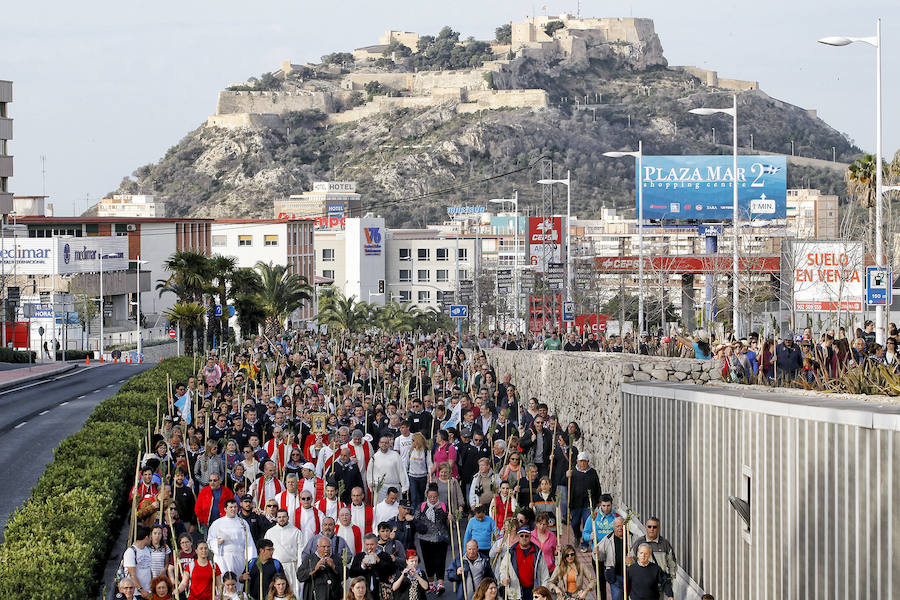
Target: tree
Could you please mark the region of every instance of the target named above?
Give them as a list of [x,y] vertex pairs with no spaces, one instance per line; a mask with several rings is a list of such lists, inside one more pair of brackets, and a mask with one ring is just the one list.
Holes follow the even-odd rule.
[[564,23],[558,20],[547,22],[544,28],[545,33],[550,37],[552,37],[556,31],[565,27]]
[[341,329],[351,332],[359,331],[365,324],[369,312],[364,303],[357,301],[356,296],[347,297],[338,289],[329,286],[320,296],[317,319],[320,324],[325,324],[333,328]]
[[191,251],[176,251],[169,259],[164,262],[164,268],[171,273],[168,279],[158,281],[156,288],[161,296],[166,291],[174,292],[180,300],[197,301],[201,299],[205,287],[210,278],[210,269],[209,260],[204,254]]
[[[860,205],[868,210],[868,217],[869,225],[867,239],[867,244],[870,251],[874,250],[874,231],[873,214],[876,204],[876,187],[877,177],[875,156],[866,153],[860,158],[856,159],[848,168],[845,175],[845,179],[847,183],[847,193],[856,200]],[[887,180],[889,173],[887,165],[882,163],[882,177]]]
[[201,331],[205,315],[205,308],[201,303],[186,301],[177,303],[165,313],[170,322],[180,327],[183,333],[185,353],[192,354],[196,351],[194,347],[195,335],[198,337]]
[[333,64],[342,65],[346,63],[353,63],[355,60],[352,53],[342,52],[336,52],[338,53],[333,53],[322,56],[322,64]]
[[255,269],[259,274],[261,282],[261,287],[258,295],[260,304],[266,315],[266,334],[270,337],[282,331],[287,317],[294,311],[302,307],[304,303],[312,299],[313,290],[305,277],[291,273],[288,266],[267,264],[260,261],[256,264]]
[[238,268],[232,273],[229,294],[233,300],[236,311],[241,339],[247,339],[258,332],[259,328],[265,321],[266,315],[259,302],[258,291],[262,286],[261,279],[257,271],[249,268]]
[[401,43],[397,40],[392,40],[383,53],[383,56],[388,57],[392,56],[394,54],[399,57],[407,57],[412,54],[412,50],[407,46]]
[[507,23],[495,28],[495,41],[499,44],[511,44],[511,24]]
[[99,313],[99,303],[95,297],[84,288],[77,286],[73,283],[69,290],[73,295],[74,309],[78,314],[78,319],[88,339],[90,335],[90,323]]
[[215,286],[218,303],[222,308],[222,314],[217,320],[216,332],[218,333],[220,344],[226,342],[230,336],[228,333],[229,329],[228,325],[229,317],[227,306],[228,295],[227,290],[228,284],[234,272],[236,265],[236,260],[232,257],[227,257],[220,255],[215,255],[208,260],[208,265],[211,277],[216,282]]

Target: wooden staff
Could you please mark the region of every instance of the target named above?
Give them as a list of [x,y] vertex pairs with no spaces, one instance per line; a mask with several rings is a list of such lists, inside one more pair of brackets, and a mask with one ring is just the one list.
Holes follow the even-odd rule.
[[597,581],[597,598],[600,598],[601,585],[600,580],[599,560],[596,551],[597,542],[596,533],[596,525],[594,521],[594,515],[592,505],[591,493],[588,490],[590,512],[591,516],[591,529],[592,551],[593,559]]
[[132,495],[132,509],[130,525],[129,546],[134,543],[136,536],[137,520],[138,498],[138,484],[140,480],[140,470],[141,448],[140,441],[138,447],[134,483]]
[[152,444],[152,440],[151,423],[148,419],[147,424],[147,452],[151,452],[150,451]]
[[627,565],[628,551],[627,547],[628,531],[628,523],[630,520],[630,509],[626,508],[626,517],[625,522],[623,525],[623,598],[627,598]]
[[[464,565],[465,555],[462,545],[462,538],[460,534],[460,529],[458,521],[457,523],[456,529],[457,535],[458,546],[460,561],[460,565],[463,571],[462,575],[463,599],[467,598],[467,590]],[[461,520],[462,516],[460,509],[457,509],[458,513],[455,517]]]
[[570,433],[569,438],[568,456],[567,491],[567,517],[571,520],[571,487],[572,465],[571,461],[572,447],[573,436]]
[[156,432],[159,433],[160,429],[160,399],[157,395],[156,402]]
[[[175,596],[176,600],[180,599],[180,594],[178,590],[180,583],[181,566],[177,556],[179,552],[174,527],[171,516],[171,513],[166,512],[166,519],[170,532],[170,538],[172,543],[173,553],[173,558],[175,578]],[[215,575],[215,568],[213,568],[213,575]]]

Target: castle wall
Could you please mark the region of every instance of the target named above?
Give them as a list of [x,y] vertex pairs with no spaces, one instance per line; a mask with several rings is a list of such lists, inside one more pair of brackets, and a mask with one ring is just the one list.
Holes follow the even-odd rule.
[[273,114],[283,114],[287,112],[314,109],[319,110],[326,114],[334,111],[331,93],[321,92],[291,92],[269,91],[220,91],[215,114],[222,115],[240,113]]
[[383,85],[392,89],[400,91],[408,91],[412,89],[413,85],[413,78],[414,74],[410,73],[351,73],[343,77],[341,85],[344,89],[353,90],[364,90],[366,84],[372,81],[378,81]]
[[719,78],[716,71],[701,68],[694,66],[677,66],[671,68],[686,72],[698,78],[704,86],[715,87],[735,91],[746,91],[759,90],[759,82],[724,78]]
[[229,114],[215,115],[208,117],[207,124],[208,127],[220,127],[228,129],[236,129],[245,128],[260,129],[265,128],[279,130],[285,127],[283,120],[279,115],[269,114],[233,113]]

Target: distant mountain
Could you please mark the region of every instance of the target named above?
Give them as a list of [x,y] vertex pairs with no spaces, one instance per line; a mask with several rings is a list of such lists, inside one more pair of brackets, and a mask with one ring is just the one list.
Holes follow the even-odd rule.
[[[754,149],[788,154],[793,140],[796,155],[831,160],[833,147],[839,160],[848,161],[861,150],[811,112],[771,98],[750,82],[717,79],[714,73],[694,68],[668,68],[650,21],[630,20],[639,36],[611,33],[606,20],[578,20],[562,17],[559,25],[529,22],[529,30],[499,28],[497,42],[462,42],[448,27],[436,36],[415,36],[417,48],[409,48],[390,32],[382,45],[326,56],[319,65],[289,65],[220,93],[218,114],[188,134],[156,163],[143,166],[122,181],[115,193],[146,191],[167,197],[167,211],[174,216],[272,217],[272,200],[309,189],[313,180],[356,180],[366,206],[387,218],[389,225],[420,226],[440,218],[447,204],[478,202],[519,191],[522,207],[539,203],[538,169],[528,169],[540,157],[551,157],[556,176],[571,170],[573,212],[586,219],[598,214],[601,206],[633,208],[634,166],[629,161],[604,158],[603,151],[634,148],[641,139],[646,154],[714,154],[731,152],[731,123],[728,117],[698,117],[687,113],[694,106],[730,106],[732,92],[738,94],[740,152],[748,153],[752,133]],[[842,170],[820,166],[789,166],[788,186],[815,187],[845,196]]]

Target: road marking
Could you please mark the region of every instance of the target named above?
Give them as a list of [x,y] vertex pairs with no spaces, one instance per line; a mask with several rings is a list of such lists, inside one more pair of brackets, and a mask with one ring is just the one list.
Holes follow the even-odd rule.
[[[59,406],[64,406],[68,404],[70,402],[68,401],[64,401],[59,404]],[[78,398],[82,398],[85,396],[82,396]]]
[[115,385],[114,384],[110,384],[105,387],[107,388],[111,388]]
[[86,397],[86,395],[82,395],[78,397],[78,399],[82,399]]
[[119,380],[118,383],[121,384],[125,382],[125,379],[121,379],[123,380]]
[[14,429],[18,429],[22,427],[27,424],[27,421],[25,421],[15,426]]
[[45,415],[50,412],[49,408],[48,410],[45,410],[39,413],[39,416],[41,416]]
[[76,368],[72,372],[62,375],[54,377],[50,377],[9,389],[0,392],[0,396],[21,391],[36,386],[41,385],[77,375],[87,370],[99,368],[99,365],[95,366],[92,366]]

